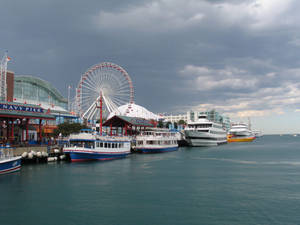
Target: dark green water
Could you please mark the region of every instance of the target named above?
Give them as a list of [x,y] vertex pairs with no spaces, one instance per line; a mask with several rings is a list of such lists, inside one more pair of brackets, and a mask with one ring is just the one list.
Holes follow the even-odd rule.
[[0,225],[61,224],[65,225],[74,224],[128,225],[159,224],[175,225],[180,224],[231,224],[300,224],[300,137],[286,136],[264,136],[251,143],[233,143],[211,148],[182,148],[176,152],[149,155],[133,154],[125,159],[106,162],[82,163],[58,163],[23,166],[21,172],[0,176]]

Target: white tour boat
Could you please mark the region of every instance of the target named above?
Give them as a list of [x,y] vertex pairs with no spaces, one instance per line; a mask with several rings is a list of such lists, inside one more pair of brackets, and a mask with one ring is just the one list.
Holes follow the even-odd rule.
[[84,161],[91,160],[110,160],[114,159],[123,158],[130,154],[131,146],[131,141],[129,137],[125,136],[106,136],[100,135],[89,129],[84,129],[78,134],[72,134],[70,135],[68,143],[64,146],[63,151],[70,156],[72,162]]
[[189,122],[184,130],[185,136],[187,141],[190,146],[199,146],[203,147],[210,146],[216,146],[220,144],[227,143],[227,133],[225,128],[224,128],[222,123],[220,123],[208,120],[207,116],[206,114],[203,114],[199,115],[198,120],[193,122]]
[[178,144],[177,139],[176,132],[169,131],[168,129],[158,128],[152,128],[141,132],[140,134],[136,136],[135,140],[135,149],[137,152],[146,153],[157,153],[174,151],[178,150]]

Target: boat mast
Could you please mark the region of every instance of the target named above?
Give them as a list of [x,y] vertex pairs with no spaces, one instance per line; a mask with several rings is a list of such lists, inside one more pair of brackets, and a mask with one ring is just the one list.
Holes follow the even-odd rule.
[[250,117],[248,117],[248,127],[250,131],[251,129],[251,124]]

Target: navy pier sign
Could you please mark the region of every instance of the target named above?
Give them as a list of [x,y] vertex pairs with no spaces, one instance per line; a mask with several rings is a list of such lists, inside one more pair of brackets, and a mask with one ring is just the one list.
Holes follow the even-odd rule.
[[29,112],[38,113],[42,113],[45,111],[41,108],[37,107],[33,107],[18,105],[6,104],[0,103],[0,110],[9,110],[20,111]]

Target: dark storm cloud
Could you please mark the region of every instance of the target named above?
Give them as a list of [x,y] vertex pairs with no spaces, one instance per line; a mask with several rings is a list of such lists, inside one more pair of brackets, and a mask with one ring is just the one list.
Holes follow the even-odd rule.
[[135,88],[136,102],[155,112],[181,112],[199,105],[221,108],[225,111],[237,113],[254,110],[279,112],[281,106],[295,108],[300,101],[298,93],[299,83],[299,57],[300,35],[298,21],[299,2],[291,0],[284,1],[274,0],[228,0],[200,1],[192,0],[122,1],[118,0],[106,1],[36,1],[2,1],[0,11],[0,20],[6,22],[1,24],[0,51],[8,50],[13,60],[9,65],[9,69],[14,70],[17,75],[26,74],[35,75],[52,83],[66,96],[66,87],[71,83],[74,87],[78,82],[81,74],[94,64],[105,61],[111,61],[122,66],[131,75]]

